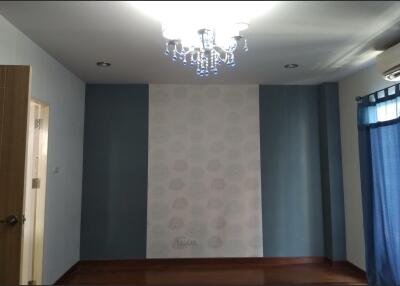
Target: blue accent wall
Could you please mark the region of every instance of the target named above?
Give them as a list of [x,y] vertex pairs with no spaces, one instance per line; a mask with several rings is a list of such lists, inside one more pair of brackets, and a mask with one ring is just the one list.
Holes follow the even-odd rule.
[[102,85],[90,84],[86,87],[83,186],[81,234],[81,260],[146,258],[147,179],[148,127],[148,85]]
[[325,255],[333,261],[339,261],[346,260],[345,229],[344,206],[344,200],[342,176],[341,147],[340,131],[339,110],[338,87],[338,83],[324,83],[319,86],[319,90],[320,94],[319,99],[320,138],[321,177],[322,185],[323,212],[324,224],[324,237]]
[[260,118],[262,202],[263,236],[264,257],[316,256],[324,256],[324,240],[323,217],[321,190],[319,123],[318,99],[319,91],[317,86],[261,86],[260,87]]
[[[340,134],[337,84],[323,84],[319,86],[284,86],[260,85],[260,125],[263,237],[264,257],[315,256],[326,256],[335,261],[345,259],[344,210],[341,170]],[[148,95],[148,85],[106,85],[88,84],[86,90],[84,157],[81,235],[81,260],[146,258],[147,211]]]

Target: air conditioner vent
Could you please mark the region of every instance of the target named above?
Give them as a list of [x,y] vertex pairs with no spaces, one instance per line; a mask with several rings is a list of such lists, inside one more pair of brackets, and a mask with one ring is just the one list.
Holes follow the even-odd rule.
[[400,43],[390,48],[379,55],[377,57],[377,63],[380,70],[384,78],[389,81],[400,81]]

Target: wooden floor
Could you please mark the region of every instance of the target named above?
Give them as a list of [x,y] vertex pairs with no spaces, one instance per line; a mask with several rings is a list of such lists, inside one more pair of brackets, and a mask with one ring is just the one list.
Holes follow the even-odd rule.
[[364,273],[348,263],[343,263],[333,266],[325,262],[301,264],[275,264],[249,261],[245,262],[229,261],[211,262],[211,263],[187,261],[180,262],[172,261],[167,262],[163,261],[154,262],[140,261],[84,261],[77,264],[73,269],[57,282],[57,284],[119,284],[142,285],[256,285],[279,284],[323,284],[366,285]]

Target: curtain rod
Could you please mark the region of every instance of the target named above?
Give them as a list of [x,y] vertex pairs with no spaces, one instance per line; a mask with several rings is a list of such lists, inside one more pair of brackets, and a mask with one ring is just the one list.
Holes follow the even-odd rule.
[[400,88],[400,84],[397,83],[395,84],[382,89],[376,91],[371,93],[364,96],[358,96],[355,98],[356,102],[362,102],[364,98],[366,98],[372,95],[376,95],[378,93],[382,91],[385,91],[385,97],[387,96],[386,91],[387,90],[393,87],[397,87],[395,92],[398,93]]

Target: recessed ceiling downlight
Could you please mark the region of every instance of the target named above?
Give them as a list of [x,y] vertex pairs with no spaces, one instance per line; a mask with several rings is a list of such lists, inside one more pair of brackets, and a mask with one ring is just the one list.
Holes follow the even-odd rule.
[[287,64],[283,66],[285,67],[283,68],[293,69],[298,67],[300,65],[296,64]]
[[111,63],[103,61],[100,61],[95,64],[99,67],[107,67],[111,66]]

